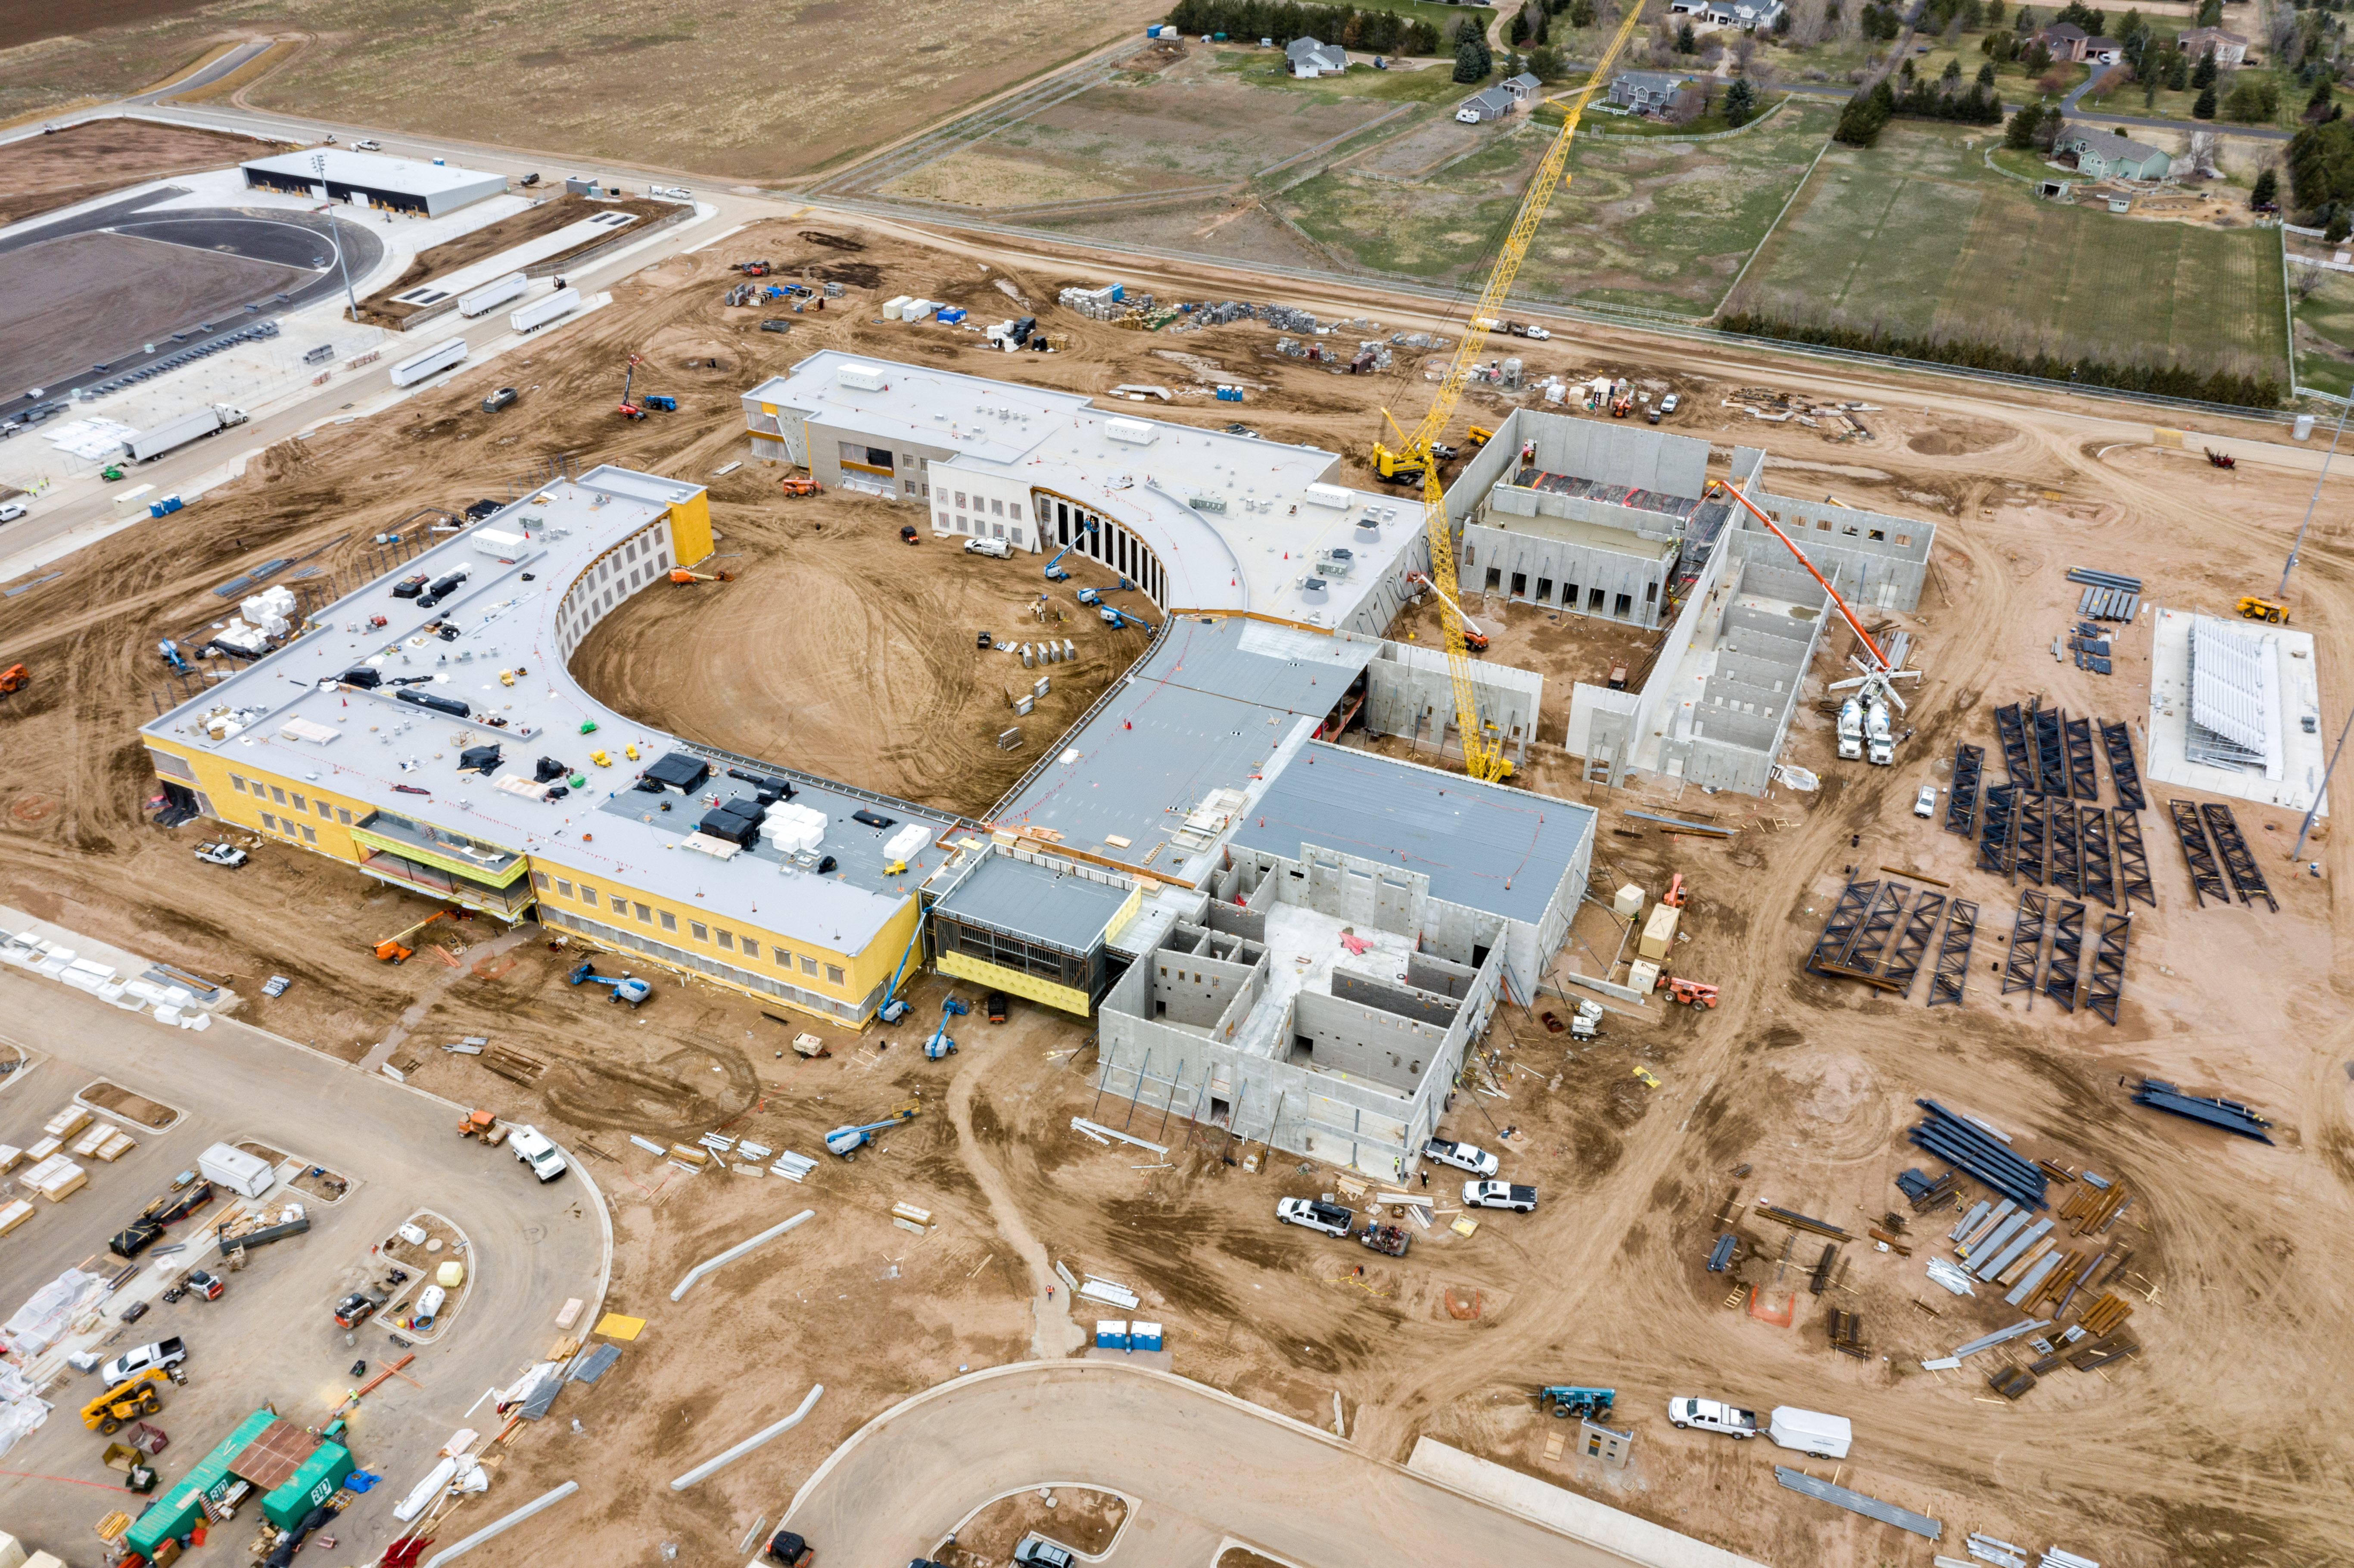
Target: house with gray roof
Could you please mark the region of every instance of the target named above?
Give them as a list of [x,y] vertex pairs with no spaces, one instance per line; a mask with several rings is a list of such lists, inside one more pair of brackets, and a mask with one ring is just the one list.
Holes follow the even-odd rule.
[[2055,153],[2074,155],[2078,171],[2092,179],[2117,178],[2151,181],[2167,179],[2170,169],[2170,154],[2110,132],[2071,126],[2065,128],[2055,143]]
[[1607,95],[1608,102],[1643,113],[1661,113],[1671,104],[1677,93],[1691,79],[1688,73],[1654,71],[1626,71],[1612,79]]
[[1474,124],[1499,120],[1511,111],[1519,101],[1502,87],[1485,89],[1466,101],[1454,116],[1460,122]]
[[1503,90],[1511,93],[1517,103],[1525,103],[1536,95],[1543,88],[1540,79],[1532,73],[1524,72],[1504,80],[1500,85]]
[[1339,44],[1327,45],[1311,37],[1303,37],[1293,40],[1286,46],[1286,58],[1292,75],[1297,79],[1315,79],[1322,75],[1344,72],[1348,64],[1344,48]]

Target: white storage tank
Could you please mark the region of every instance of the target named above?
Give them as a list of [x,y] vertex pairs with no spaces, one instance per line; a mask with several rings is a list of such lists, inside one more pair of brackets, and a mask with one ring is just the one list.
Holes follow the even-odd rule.
[[532,332],[567,316],[578,308],[580,296],[577,291],[567,287],[555,291],[510,313],[511,329],[520,334]]
[[1106,432],[1113,440],[1137,445],[1150,445],[1157,436],[1157,429],[1147,421],[1114,418],[1106,420]]
[[476,317],[523,295],[528,290],[528,279],[525,273],[514,272],[460,297],[459,313],[465,317]]
[[843,387],[857,390],[878,392],[887,389],[887,374],[879,366],[852,364],[839,366],[836,373],[837,384]]

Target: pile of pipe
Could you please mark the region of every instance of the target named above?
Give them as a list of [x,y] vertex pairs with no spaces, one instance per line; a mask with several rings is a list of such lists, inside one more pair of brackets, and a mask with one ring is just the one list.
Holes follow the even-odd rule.
[[2077,613],[2093,620],[2131,622],[2137,613],[2142,588],[2141,579],[2091,568],[2073,567],[2065,574],[2067,580],[2084,587]]
[[1930,1099],[1919,1098],[1914,1102],[1929,1113],[1921,1124],[1909,1130],[1908,1140],[1915,1146],[1956,1166],[2025,1208],[2045,1208],[2046,1176],[2039,1167],[2015,1154],[1996,1139],[1967,1119],[1949,1112]]

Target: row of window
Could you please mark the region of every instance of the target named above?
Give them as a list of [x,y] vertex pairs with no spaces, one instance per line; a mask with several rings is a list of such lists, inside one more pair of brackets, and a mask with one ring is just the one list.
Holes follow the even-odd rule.
[[[679,928],[677,916],[615,893],[602,895],[598,887],[582,881],[576,891],[573,881],[535,871],[532,875],[535,888],[545,895],[552,888],[557,897],[578,901],[592,908],[604,908],[603,898],[613,913],[675,934]],[[761,952],[761,940],[691,919],[685,924],[693,939],[715,945],[721,950],[758,959]],[[777,967],[791,971],[797,963],[801,973],[813,978],[822,972],[828,983],[840,987],[847,982],[844,969],[805,954],[797,956],[785,948],[770,943],[769,955]]]
[[[266,798],[281,806],[291,805],[296,812],[313,810],[321,819],[336,821],[343,826],[351,826],[354,820],[350,810],[333,806],[326,800],[309,801],[300,791],[291,793],[281,786],[246,779],[232,772],[229,779],[235,791],[249,794],[258,800]],[[272,821],[271,814],[264,812],[261,819],[266,824]]]
[[281,833],[290,838],[299,835],[304,842],[314,845],[318,842],[315,829],[306,823],[298,822],[290,818],[282,821],[270,812],[264,811],[260,814],[260,821],[266,831]]
[[788,1001],[811,1010],[854,1021],[862,1015],[864,1005],[831,999],[766,975],[705,958],[664,943],[549,907],[544,903],[538,907],[541,923],[570,930],[662,960],[681,969],[698,971],[743,987]]
[[[1002,517],[1010,516],[1013,521],[1019,522],[1023,517],[1023,504],[1018,502],[1010,504],[1000,498],[986,498],[977,495],[972,496],[969,508],[967,493],[954,493],[954,506],[960,511],[969,510],[977,514],[982,511],[984,498],[990,514]],[[945,503],[949,493],[944,489],[941,500]]]

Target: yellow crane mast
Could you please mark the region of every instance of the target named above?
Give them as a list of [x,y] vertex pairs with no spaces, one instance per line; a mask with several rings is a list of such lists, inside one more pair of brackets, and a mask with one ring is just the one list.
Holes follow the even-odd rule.
[[1641,20],[1642,6],[1632,0],[1622,0],[1628,12],[1585,87],[1575,95],[1560,131],[1532,178],[1447,369],[1423,418],[1394,450],[1375,440],[1373,450],[1375,470],[1385,477],[1410,475],[1418,468],[1423,490],[1432,583],[1438,595],[1461,745],[1469,776],[1484,780],[1502,779],[1512,771],[1500,735],[1490,735],[1479,716],[1470,668],[1437,454],[1432,449],[1450,419],[1468,378],[1486,348],[1486,333],[1497,322],[1556,186],[1563,182],[1568,152],[1589,96],[1605,86],[1613,65]]

